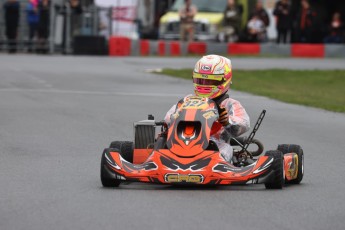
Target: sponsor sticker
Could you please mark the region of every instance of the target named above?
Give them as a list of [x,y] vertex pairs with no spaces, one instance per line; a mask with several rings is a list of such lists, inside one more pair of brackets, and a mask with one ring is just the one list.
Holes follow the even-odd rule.
[[192,183],[201,183],[204,181],[204,177],[202,175],[198,174],[192,175],[194,174],[166,174],[165,177],[165,181],[169,183],[179,183],[183,182]]
[[209,119],[217,115],[216,114],[214,111],[208,111],[207,113],[203,114],[203,116],[205,119]]
[[201,65],[201,69],[204,71],[210,71],[211,69],[211,67],[207,65],[203,65],[202,67]]

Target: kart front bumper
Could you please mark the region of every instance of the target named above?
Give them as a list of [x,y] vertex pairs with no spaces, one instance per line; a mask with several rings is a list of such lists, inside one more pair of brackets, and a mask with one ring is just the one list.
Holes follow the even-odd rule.
[[205,151],[201,153],[196,157],[190,158],[182,158],[165,149],[154,151],[143,164],[133,164],[123,159],[120,153],[112,149],[108,149],[103,153],[106,160],[103,166],[105,170],[106,176],[110,179],[131,182],[138,182],[162,184],[199,185],[225,185],[256,184],[271,182],[273,173],[272,167],[273,157],[267,156],[262,156],[254,163],[245,167],[236,167],[224,161],[219,152],[211,151]]

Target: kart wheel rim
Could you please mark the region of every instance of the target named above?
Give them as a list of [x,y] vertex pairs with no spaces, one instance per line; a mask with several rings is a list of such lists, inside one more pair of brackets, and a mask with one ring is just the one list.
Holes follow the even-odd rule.
[[303,153],[301,158],[302,160],[301,164],[302,163],[301,167],[302,171],[302,175],[304,175],[304,155]]
[[283,157],[283,162],[282,166],[283,170],[283,179],[284,181],[286,177],[285,173],[286,175],[285,170],[285,166],[284,168],[285,164],[285,160]]

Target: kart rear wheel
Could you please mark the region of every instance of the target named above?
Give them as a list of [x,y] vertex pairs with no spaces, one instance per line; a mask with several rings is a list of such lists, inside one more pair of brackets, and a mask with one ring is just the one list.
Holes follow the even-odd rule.
[[298,171],[297,178],[289,181],[287,179],[286,182],[288,184],[300,184],[301,180],[302,181],[304,173],[304,157],[303,148],[302,150],[301,146],[292,144],[281,144],[279,145],[278,146],[278,150],[280,150],[283,154],[292,153],[296,153],[298,156]]
[[281,151],[277,150],[273,150],[271,151],[267,151],[265,154],[265,156],[269,156],[274,157],[274,160],[272,164],[273,175],[270,182],[266,183],[265,184],[266,189],[282,189],[282,186],[283,188],[285,182],[284,173],[284,161],[283,154]]
[[101,161],[100,174],[102,185],[105,187],[117,187],[120,185],[121,181],[117,179],[111,177],[109,172],[106,170],[108,170],[106,165],[105,152],[109,150],[107,149],[105,149],[102,154]]
[[127,161],[131,163],[133,163],[133,155],[134,149],[133,151],[134,146],[133,142],[129,141],[114,141],[109,145],[111,146],[109,148],[113,149],[117,149],[119,150],[122,157]]

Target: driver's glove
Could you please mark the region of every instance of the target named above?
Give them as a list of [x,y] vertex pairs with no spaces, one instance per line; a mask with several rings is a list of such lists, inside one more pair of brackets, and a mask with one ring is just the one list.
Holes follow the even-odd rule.
[[229,125],[229,116],[227,110],[225,108],[221,108],[220,111],[219,120],[218,118],[219,123],[220,123],[224,126],[225,126]]

